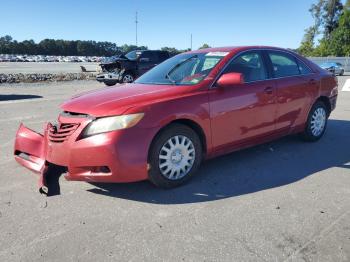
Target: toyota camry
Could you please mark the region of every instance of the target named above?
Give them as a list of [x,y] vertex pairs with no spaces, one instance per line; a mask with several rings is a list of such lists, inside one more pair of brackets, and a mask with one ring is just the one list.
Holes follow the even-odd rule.
[[335,107],[338,92],[336,78],[330,73],[294,52],[280,48],[255,46],[204,49],[183,53],[166,60],[137,79],[133,83],[123,84],[77,95],[63,103],[57,121],[46,124],[42,134],[33,131],[21,124],[17,132],[14,149],[14,157],[18,163],[39,174],[39,187],[43,189],[50,174],[50,165],[64,167],[66,180],[116,183],[148,180],[158,187],[169,188],[181,185],[195,174],[203,160],[259,144],[292,134],[299,134],[305,141],[317,141],[322,137],[326,129],[328,116]]

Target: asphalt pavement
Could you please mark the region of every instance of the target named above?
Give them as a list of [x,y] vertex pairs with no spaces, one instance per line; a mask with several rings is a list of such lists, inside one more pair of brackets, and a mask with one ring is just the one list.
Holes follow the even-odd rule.
[[[61,178],[61,195],[48,198],[42,197],[37,191],[37,176],[17,164],[12,157],[14,137],[20,122],[24,122],[28,127],[41,131],[44,122],[54,120],[60,111],[59,104],[74,94],[104,86],[94,81],[73,81],[71,82],[0,85],[0,261],[350,261],[350,92],[340,91],[336,110],[331,115],[325,135],[318,143],[304,143],[296,136],[285,137],[277,141],[230,154],[205,162],[196,176],[187,185],[171,190],[159,190],[147,182],[124,184],[92,184],[81,182],[69,182]],[[339,90],[349,76],[339,77]]]

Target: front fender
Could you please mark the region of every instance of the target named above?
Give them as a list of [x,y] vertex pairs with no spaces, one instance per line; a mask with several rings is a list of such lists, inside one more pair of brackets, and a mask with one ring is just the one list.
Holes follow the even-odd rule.
[[210,153],[212,148],[210,120],[209,109],[208,96],[206,92],[199,92],[194,94],[184,95],[170,100],[162,101],[157,101],[152,104],[130,108],[125,114],[139,113],[142,112],[146,115],[137,125],[141,128],[158,130],[158,132],[166,126],[175,121],[190,121],[200,128],[205,139],[206,148],[206,152]]

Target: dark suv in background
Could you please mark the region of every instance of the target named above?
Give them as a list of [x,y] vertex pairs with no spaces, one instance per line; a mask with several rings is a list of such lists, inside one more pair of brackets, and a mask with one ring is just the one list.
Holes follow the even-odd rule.
[[102,71],[103,72],[96,76],[97,81],[102,82],[109,86],[115,85],[117,83],[128,83],[132,82],[141,75],[150,69],[169,58],[170,56],[167,51],[153,50],[135,50],[137,51],[132,51],[124,55],[110,57],[105,61],[100,64]]

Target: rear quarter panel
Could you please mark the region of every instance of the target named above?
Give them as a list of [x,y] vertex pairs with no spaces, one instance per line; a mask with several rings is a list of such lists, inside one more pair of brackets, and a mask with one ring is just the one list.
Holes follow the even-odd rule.
[[[321,78],[320,93],[319,91],[320,96],[325,96],[330,97],[338,94],[338,90],[334,88],[336,88],[338,86],[338,82],[336,77],[330,73],[322,73]],[[335,89],[336,91],[333,91]],[[332,94],[332,90],[333,92]]]

